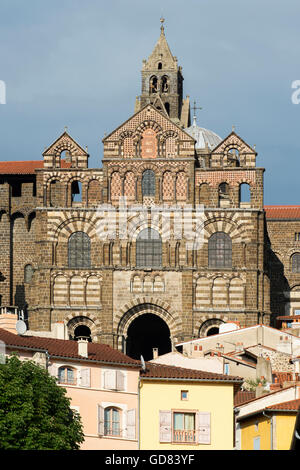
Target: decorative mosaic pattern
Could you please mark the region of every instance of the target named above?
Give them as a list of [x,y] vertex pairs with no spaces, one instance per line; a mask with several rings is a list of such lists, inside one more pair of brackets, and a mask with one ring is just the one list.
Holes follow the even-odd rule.
[[120,175],[118,172],[114,172],[112,175],[111,180],[111,199],[114,200],[114,199],[118,200],[120,195],[122,194],[122,183]]
[[242,171],[209,171],[201,172],[201,170],[196,172],[195,182],[197,186],[203,183],[208,183],[214,187],[218,187],[220,183],[226,182],[231,185],[236,186],[240,185],[242,183],[255,184],[256,180],[256,175],[255,171],[248,170]]
[[166,201],[173,200],[174,198],[174,182],[173,177],[171,172],[168,171],[164,173],[163,178],[162,192],[163,196],[163,200]]
[[180,172],[177,174],[176,181],[176,199],[179,200],[186,200],[187,198],[187,180],[186,176],[184,172]]
[[166,151],[165,149],[166,155],[166,157],[169,158],[175,157],[176,153],[176,142],[174,138],[172,137],[168,137],[166,140],[165,145]]
[[130,171],[125,174],[124,183],[124,196],[125,196],[130,200],[136,199],[135,198],[135,183],[136,179],[134,173]]
[[134,146],[133,139],[129,137],[128,137],[123,140],[123,153],[125,158],[129,158],[134,156]]

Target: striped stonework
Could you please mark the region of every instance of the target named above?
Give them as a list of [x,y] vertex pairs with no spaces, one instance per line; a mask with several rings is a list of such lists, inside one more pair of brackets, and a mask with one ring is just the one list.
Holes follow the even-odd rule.
[[228,291],[225,279],[221,277],[217,277],[213,282],[212,291],[212,301],[213,307],[218,309],[221,308],[225,308],[228,306],[227,291]]

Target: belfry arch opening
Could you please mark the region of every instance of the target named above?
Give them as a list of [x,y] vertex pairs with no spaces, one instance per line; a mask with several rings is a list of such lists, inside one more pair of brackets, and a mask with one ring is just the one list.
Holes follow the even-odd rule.
[[204,322],[201,326],[199,330],[199,337],[204,337],[211,336],[217,334],[219,334],[220,325],[221,325],[225,322],[222,320],[217,318],[213,318]]
[[171,346],[170,331],[168,325],[157,315],[150,313],[145,313],[133,320],[129,327],[127,332],[126,349],[126,354],[139,361],[141,354],[146,361],[153,359],[153,349],[158,348],[158,355],[166,354],[171,351],[172,347]]
[[79,325],[75,328],[74,333],[74,338],[76,341],[81,338],[85,338],[86,339],[90,342],[92,341],[91,338],[91,331],[89,327],[85,325]]

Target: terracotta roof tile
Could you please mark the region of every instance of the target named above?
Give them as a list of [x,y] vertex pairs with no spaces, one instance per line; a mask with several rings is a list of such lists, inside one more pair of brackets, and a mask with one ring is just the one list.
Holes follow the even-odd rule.
[[266,218],[269,219],[300,219],[300,205],[290,205],[284,206],[278,205],[266,205],[268,206],[264,206],[264,207],[266,214]]
[[239,382],[241,383],[244,380],[241,378],[236,376],[232,376],[210,372],[190,369],[173,366],[165,365],[156,363],[152,363],[146,362],[146,371],[141,371],[141,378],[166,379],[190,379],[210,381]]
[[300,399],[295,399],[297,400],[293,400],[277,404],[266,407],[266,409],[274,411],[276,410],[281,411],[298,411],[298,410],[300,406]]
[[[51,357],[61,357],[84,360],[84,358],[78,354],[78,343],[75,341],[41,337],[35,336],[20,336],[0,328],[0,340],[4,342],[6,346],[30,348],[30,349],[34,350],[38,349],[47,350]],[[135,360],[124,354],[120,351],[116,350],[105,344],[93,343],[88,343],[88,360],[100,361],[107,363],[115,363],[127,365],[135,365],[140,368],[140,361]]]
[[[38,161],[14,161],[0,162],[0,174],[35,174],[35,169],[44,168],[44,160]],[[63,160],[61,160],[61,168],[71,168],[71,163],[66,162]]]
[[247,402],[248,401],[254,398],[255,398],[256,394],[255,392],[249,391],[239,391],[235,394],[234,401],[234,406],[237,406]]

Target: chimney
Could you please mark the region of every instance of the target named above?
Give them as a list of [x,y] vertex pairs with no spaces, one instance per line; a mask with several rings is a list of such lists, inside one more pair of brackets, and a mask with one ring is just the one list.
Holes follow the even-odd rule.
[[157,359],[158,357],[158,348],[153,348],[153,359]]
[[88,340],[83,338],[79,338],[77,342],[78,342],[78,354],[83,357],[87,358],[88,356]]
[[204,357],[202,345],[194,344],[192,352],[191,357],[195,358]]
[[238,352],[242,352],[244,351],[243,342],[237,342],[235,345],[235,351]]
[[257,387],[256,386],[255,394],[256,398],[258,398],[264,395],[265,393],[263,386],[261,382],[260,381]]

